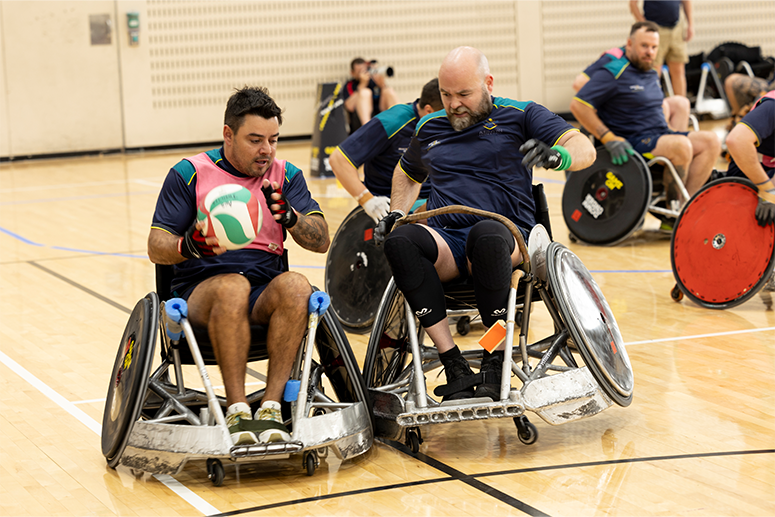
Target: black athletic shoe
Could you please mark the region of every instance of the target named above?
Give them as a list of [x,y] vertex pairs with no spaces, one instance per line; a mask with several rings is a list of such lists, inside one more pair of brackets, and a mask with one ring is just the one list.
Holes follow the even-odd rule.
[[500,393],[502,373],[502,364],[503,358],[501,354],[493,354],[488,357],[483,358],[480,372],[484,374],[484,383],[479,385],[476,389],[474,396],[477,398],[489,398],[495,401],[500,401]]
[[[445,373],[448,385],[454,383],[459,380],[462,380],[466,377],[473,376],[474,374],[465,358],[461,355],[445,364],[444,365]],[[470,398],[474,397],[474,385],[462,389],[449,394],[443,397],[442,401],[455,400]]]

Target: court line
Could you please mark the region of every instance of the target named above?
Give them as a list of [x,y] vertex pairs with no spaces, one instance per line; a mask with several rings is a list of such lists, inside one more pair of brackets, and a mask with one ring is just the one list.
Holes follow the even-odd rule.
[[[461,476],[468,480],[475,481],[486,487],[490,486],[480,482],[476,478],[539,472],[576,468],[617,465],[647,462],[668,461],[690,459],[770,454],[775,454],[775,449],[727,451],[676,455],[654,456],[639,458],[624,458],[613,460],[606,460],[522,468],[487,472]],[[438,483],[450,481],[466,481],[453,476],[442,478],[434,478],[420,481],[399,483],[395,484],[298,499],[241,509],[224,513],[218,516],[230,516],[318,501],[404,488]],[[425,462],[420,456],[429,459],[433,463],[426,463],[435,468],[443,464],[421,453],[413,454],[408,448],[397,442],[381,439],[377,440],[421,461]],[[526,508],[517,508],[527,513],[531,507],[522,503]],[[548,515],[534,509],[537,513],[530,513],[530,515]],[[506,495],[509,500],[518,501],[510,496]],[[495,497],[495,493],[484,492]],[[503,493],[494,489],[499,495]],[[480,487],[469,484],[478,489]],[[459,472],[448,467],[452,471]]]
[[775,327],[767,327],[763,328],[758,328],[734,331],[729,331],[705,334],[685,336],[673,337],[639,341],[624,343],[626,346],[642,344],[665,342],[682,340],[686,340],[733,335],[770,331],[775,330]]
[[[100,437],[102,433],[102,426],[92,418],[43,382],[0,350],[0,361],[20,377],[79,421]],[[192,506],[207,516],[218,514],[221,511],[214,507],[169,475],[153,475],[156,479]]]

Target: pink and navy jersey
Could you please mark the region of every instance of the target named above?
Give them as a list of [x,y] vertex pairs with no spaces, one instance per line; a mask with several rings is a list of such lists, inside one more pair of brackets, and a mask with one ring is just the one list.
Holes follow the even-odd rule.
[[606,65],[613,60],[620,59],[625,55],[625,47],[615,47],[606,51],[594,62],[583,71],[583,74],[590,78],[597,71],[601,69]]
[[196,283],[216,274],[233,273],[242,273],[258,285],[263,285],[282,272],[281,261],[285,231],[272,217],[260,188],[264,178],[281,185],[291,205],[298,212],[306,215],[323,214],[318,204],[310,195],[302,171],[285,160],[276,160],[263,178],[252,178],[237,171],[225,158],[222,148],[213,150],[182,160],[170,170],[161,189],[153,218],[152,227],[181,237],[194,222],[198,205],[213,187],[228,183],[236,183],[248,188],[256,198],[263,213],[262,227],[253,243],[240,250],[231,250],[221,255],[197,260],[187,260],[175,266],[175,280],[172,287]]
[[[775,89],[760,99],[753,109],[738,122],[749,128],[756,136],[756,146],[762,166],[771,178],[775,173]],[[745,176],[733,160],[730,164],[728,171],[728,176]]]
[[[560,117],[539,104],[495,97],[493,101],[493,109],[489,117],[461,131],[453,130],[444,110],[423,117],[419,122],[409,148],[400,160],[401,170],[412,180],[419,183],[431,178],[431,189],[428,201],[428,210],[455,204],[486,210],[506,216],[521,228],[529,230],[535,225],[535,206],[532,194],[532,171],[527,170],[521,163],[523,156],[519,149],[522,144],[533,137],[553,147],[567,132],[578,131]],[[447,214],[429,219],[430,226],[454,228],[466,228],[478,221],[480,217],[461,214]]]

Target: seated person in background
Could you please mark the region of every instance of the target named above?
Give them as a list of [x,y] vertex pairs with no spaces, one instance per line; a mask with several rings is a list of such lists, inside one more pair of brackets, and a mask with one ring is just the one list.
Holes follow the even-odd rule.
[[[775,196],[775,184],[772,180],[775,170],[775,89],[759,100],[754,106],[730,132],[726,139],[726,144],[732,160],[726,176],[748,177],[760,190]],[[755,213],[757,221],[762,227],[775,220],[775,204],[760,198]]]
[[532,166],[566,170],[582,170],[594,163],[595,151],[589,140],[561,118],[539,104],[491,96],[494,81],[486,58],[478,49],[460,46],[445,57],[439,72],[439,85],[445,110],[428,115],[419,121],[409,147],[394,170],[390,213],[380,221],[374,233],[376,243],[384,242],[384,251],[395,281],[436,347],[445,370],[448,392],[445,401],[479,396],[500,400],[501,363],[504,359],[502,346],[492,353],[484,352],[481,369],[487,380],[474,390],[473,373],[452,338],[446,314],[442,282],[472,275],[477,304],[483,323],[489,327],[505,316],[512,270],[523,261],[515,238],[502,223],[470,215],[449,214],[429,219],[427,224],[404,225],[391,232],[394,223],[408,211],[416,199],[424,181],[431,180],[428,210],[455,204],[491,211],[507,217],[517,225],[525,237],[535,224],[535,205],[532,193]]
[[[330,243],[328,227],[318,204],[310,195],[302,172],[289,162],[274,159],[282,119],[281,110],[263,88],[245,87],[232,95],[226,106],[223,146],[180,161],[168,173],[158,199],[148,240],[148,256],[155,264],[174,264],[173,295],[187,300],[191,325],[207,328],[223,379],[228,407],[226,421],[234,443],[239,445],[291,440],[282,420],[280,401],[307,326],[308,300],[313,290],[304,275],[282,270],[283,241],[287,231],[302,248],[325,254]],[[226,251],[215,237],[203,237],[196,210],[213,187],[234,182],[252,191],[263,213],[263,223],[255,240],[244,249]],[[245,378],[251,337],[250,324],[268,325],[267,345],[269,364],[265,393],[254,422],[245,394]]]
[[[724,79],[724,89],[734,117],[743,117],[757,100],[763,95],[771,90],[775,90],[775,79],[769,83],[764,79],[757,77],[751,77],[746,74],[736,73],[732,73]],[[740,120],[733,121],[733,124]]]
[[[336,148],[329,158],[329,162],[334,173],[341,184],[374,220],[375,224],[389,213],[391,186],[394,168],[408,146],[418,121],[424,116],[443,109],[437,79],[433,79],[423,87],[420,98],[411,103],[396,105],[386,111],[382,112],[355,132]],[[420,194],[421,199],[426,200],[430,185],[424,186]],[[362,164],[364,168],[364,183],[359,180],[358,169]]]
[[[691,109],[691,103],[685,96],[673,95],[664,99],[662,107],[669,129],[676,131],[688,131],[689,117]],[[576,77],[572,85],[574,91],[578,92],[589,80],[592,75],[613,60],[621,59],[625,53],[625,47],[615,47],[604,52],[599,58]]]
[[366,123],[375,115],[399,103],[398,97],[393,89],[387,85],[385,74],[375,73],[370,69],[370,63],[361,58],[355,58],[351,63],[350,73],[352,77],[345,85],[343,94],[344,98],[344,106],[349,116],[350,132],[353,132]]
[[[671,130],[666,122],[662,108],[664,98],[657,75],[651,66],[659,44],[659,35],[657,26],[651,22],[637,22],[632,26],[624,56],[610,62],[592,75],[571,102],[570,109],[581,125],[605,145],[615,164],[625,163],[629,159],[628,155],[637,152],[650,159],[655,156],[662,156],[670,160],[683,180],[690,195],[698,191],[711,175],[715,161],[720,156],[721,145],[715,133],[709,131],[681,132]],[[673,185],[672,176],[666,171],[664,181],[669,201],[679,199],[677,190]]]

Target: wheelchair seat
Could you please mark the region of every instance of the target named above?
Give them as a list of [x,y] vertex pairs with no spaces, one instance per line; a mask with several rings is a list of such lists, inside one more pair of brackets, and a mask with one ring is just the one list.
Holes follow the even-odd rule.
[[[367,451],[373,442],[373,428],[366,388],[345,333],[331,312],[312,313],[291,376],[283,405],[283,416],[292,436],[291,442],[234,446],[224,420],[225,397],[216,395],[204,366],[217,364],[206,329],[192,328],[183,314],[182,335],[164,328],[171,324],[170,314],[161,300],[169,300],[173,266],[156,266],[157,292],[151,292],[137,303],[124,331],[113,368],[103,418],[102,449],[110,468],[122,465],[157,474],[178,474],[189,460],[206,459],[207,475],[216,486],[224,480],[224,462],[238,467],[241,462],[285,458],[301,453],[308,475],[312,475],[325,451],[331,450],[341,459],[353,458]],[[266,343],[267,327],[251,324],[251,343],[248,362],[268,359]],[[203,390],[191,388],[185,383],[183,365],[196,364]],[[252,412],[256,410],[264,394],[264,387],[246,396]],[[151,368],[158,330],[162,363],[152,373]],[[294,383],[303,388],[299,397],[289,395],[289,386]],[[262,382],[266,380],[262,374],[248,369],[249,373]],[[186,302],[173,302],[175,308]]]

